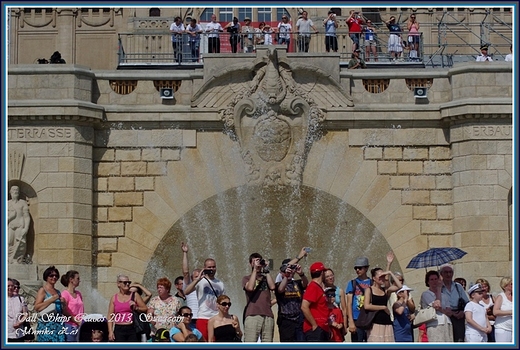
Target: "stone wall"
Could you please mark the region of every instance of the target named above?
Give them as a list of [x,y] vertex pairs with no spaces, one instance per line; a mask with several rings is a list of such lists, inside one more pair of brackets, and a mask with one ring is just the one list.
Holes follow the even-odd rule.
[[[233,299],[242,299],[241,289],[231,283],[231,277],[247,273],[243,263],[252,249],[272,249],[275,263],[299,250],[302,241],[314,248],[311,260],[322,259],[334,269],[340,285],[352,277],[350,263],[360,253],[354,247],[341,247],[347,239],[367,237],[374,241],[376,256],[371,256],[372,266],[385,264],[384,250],[391,247],[396,253],[396,268],[404,271],[408,284],[423,291],[424,271],[404,269],[415,254],[432,247],[457,246],[469,254],[456,263],[456,273],[472,281],[479,277],[487,278],[496,292],[500,277],[511,273],[510,192],[512,188],[512,105],[511,66],[501,62],[494,65],[473,63],[446,70],[396,71],[340,71],[326,87],[333,90],[341,87],[354,105],[324,106],[323,136],[315,141],[308,153],[301,185],[312,192],[304,206],[318,205],[324,195],[336,198],[343,212],[339,218],[316,217],[308,232],[294,232],[289,228],[262,228],[272,239],[252,242],[241,231],[235,236],[219,226],[214,228],[193,211],[209,203],[218,203],[218,214],[225,222],[244,223],[239,217],[226,217],[226,207],[234,205],[228,192],[247,193],[248,181],[240,144],[222,133],[223,125],[218,116],[218,97],[213,108],[198,108],[192,100],[209,78],[204,71],[133,71],[94,71],[74,65],[9,66],[8,151],[23,154],[26,160],[22,172],[9,171],[9,181],[18,181],[33,189],[38,199],[38,231],[35,238],[34,275],[41,280],[41,270],[54,263],[63,273],[72,268],[80,271],[84,290],[94,288],[89,311],[105,313],[107,299],[116,291],[115,280],[118,273],[127,272],[132,280],[146,281],[153,290],[157,267],[150,262],[167,246],[173,268],[167,271],[171,280],[180,273],[180,240],[189,239],[192,247],[191,264],[198,267],[206,255],[216,254],[221,274],[228,279]],[[425,102],[416,101],[406,79],[434,79]],[[154,81],[182,81],[173,102],[161,100]],[[220,233],[224,242],[234,241],[243,250],[211,252],[212,242]],[[366,80],[389,79],[388,89],[376,94],[365,91]],[[123,95],[113,89],[111,82],[138,80],[137,88]],[[326,59],[310,55],[309,64],[327,68]],[[260,199],[263,189],[249,193],[246,203]],[[344,258],[339,259],[340,249],[348,250]],[[318,70],[309,70],[309,77],[320,74]],[[320,226],[338,233],[320,232]],[[195,223],[186,222],[188,217],[202,221]],[[189,233],[197,224],[201,232]],[[337,229],[326,225],[338,221]],[[18,268],[10,264],[10,273]]]

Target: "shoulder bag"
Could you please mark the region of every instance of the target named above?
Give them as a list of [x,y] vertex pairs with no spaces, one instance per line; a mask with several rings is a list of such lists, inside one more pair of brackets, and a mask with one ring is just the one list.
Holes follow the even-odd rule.
[[367,330],[371,329],[373,324],[373,320],[375,316],[376,312],[377,311],[367,311],[364,306],[360,309],[360,311],[358,317],[355,321],[356,328]]
[[[375,316],[377,311],[369,311],[365,309],[365,305],[363,303],[363,305],[360,309],[358,317],[354,322],[356,327],[360,329],[367,330],[371,329],[373,324],[373,320]],[[353,280],[354,284],[353,288],[355,293],[356,284],[357,284],[355,280]],[[364,288],[363,291],[364,293]]]
[[[24,337],[23,335],[24,340],[31,341],[33,341],[35,339],[35,335],[32,329],[32,326],[30,322],[26,320],[25,320],[22,325],[21,327],[23,330]],[[21,305],[24,307],[26,307],[25,301],[24,303],[21,298],[19,294],[18,297]]]
[[[40,311],[38,313],[39,316],[50,314],[55,314],[60,310],[57,310],[57,302],[61,299],[58,299],[54,302],[50,303],[47,307]],[[44,300],[44,301],[50,299],[52,296],[46,292],[47,295],[49,295],[49,297],[45,299]],[[59,291],[58,290],[58,294],[61,298],[61,295]]]
[[437,319],[437,317],[436,310],[430,305],[425,308],[421,309],[417,312],[413,321],[413,325],[417,327],[423,324]]
[[459,297],[457,306],[457,310],[460,311],[464,311],[465,307],[467,303],[465,299],[464,298],[463,299],[459,288],[459,284],[457,282],[453,282],[455,283],[455,287],[457,290]]
[[[133,319],[133,324],[137,335],[138,334],[146,334],[148,340],[149,338],[150,340],[151,327],[149,323],[145,321],[142,320],[140,316],[142,313],[134,309],[132,309]],[[135,293],[132,293],[131,300],[134,301]]]

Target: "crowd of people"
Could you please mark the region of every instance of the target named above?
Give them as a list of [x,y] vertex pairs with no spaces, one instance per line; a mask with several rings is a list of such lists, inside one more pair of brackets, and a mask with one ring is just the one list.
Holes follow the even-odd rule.
[[[296,45],[294,49],[298,52],[308,52],[312,36],[321,32],[316,25],[308,16],[307,11],[302,11],[293,28],[289,16],[284,14],[277,26],[271,26],[265,22],[260,22],[257,28],[251,25],[251,18],[245,17],[242,25],[237,17],[233,17],[232,21],[223,27],[218,21],[215,14],[211,15],[211,21],[205,25],[204,31],[196,19],[192,18],[190,24],[185,27],[180,17],[176,17],[170,28],[175,59],[178,63],[182,60],[196,62],[200,59],[200,52],[201,34],[207,36],[208,53],[220,53],[221,45],[221,33],[226,32],[230,45],[232,53],[243,52],[248,53],[255,52],[257,45],[285,45],[288,53],[292,48],[290,39],[294,36]],[[359,11],[351,10],[345,21],[352,44],[351,50],[352,54],[348,69],[361,69],[366,68],[365,62],[379,60],[378,54],[381,44],[380,37],[381,33],[372,22]],[[411,13],[406,22],[398,23],[396,16],[390,16],[388,20],[380,23],[388,29],[387,51],[389,58],[392,62],[405,60],[403,52],[408,49],[408,62],[421,62],[421,39],[420,24],[415,13]],[[322,23],[325,41],[325,52],[338,52],[338,32],[339,22],[334,11],[330,10]],[[183,34],[187,34],[187,43],[190,47],[191,57],[183,57],[181,43]],[[481,53],[475,61],[493,61],[492,57],[487,54],[488,44],[481,46]],[[506,56],[505,61],[512,61],[512,53]],[[364,45],[364,59],[359,58],[363,47]]]
[[[204,30],[197,20],[192,18],[189,25],[184,26],[180,17],[176,17],[170,27],[175,61],[180,62],[181,60],[196,62],[200,61],[200,52],[201,34],[207,36],[208,53],[220,53],[221,45],[221,33],[227,32],[225,37],[228,38],[232,53],[243,52],[248,53],[255,52],[257,45],[286,45],[286,52],[293,50],[291,43],[294,35],[295,43],[294,51],[308,53],[312,36],[321,32],[316,25],[308,16],[307,11],[301,11],[294,25],[294,29],[288,14],[284,14],[277,26],[271,26],[265,22],[260,22],[256,28],[251,25],[251,18],[245,17],[242,25],[237,17],[233,17],[232,21],[223,26],[217,21],[217,16],[213,14],[210,22],[206,24]],[[349,69],[361,69],[366,68],[365,62],[378,61],[378,49],[384,44],[380,37],[382,33],[371,20],[358,11],[352,9],[344,21],[348,29],[348,35],[352,42],[352,59],[349,63]],[[420,24],[416,13],[411,13],[405,21],[400,21],[394,16],[390,16],[388,20],[383,20],[381,25],[386,27],[388,38],[386,47],[390,61],[405,61],[404,52],[408,51],[407,60],[411,62],[422,62]],[[338,52],[338,36],[339,21],[334,11],[330,10],[322,23],[325,42],[325,52]],[[475,61],[493,61],[492,57],[488,55],[488,43],[481,46],[481,53]],[[190,47],[191,57],[184,57],[181,44],[184,39]],[[506,56],[505,61],[512,61],[512,51]],[[362,51],[364,45],[364,59],[359,58]],[[187,40],[182,38],[183,34],[187,34]]]
[[[206,258],[203,268],[190,271],[188,260],[188,245],[182,242],[182,275],[175,278],[173,286],[168,277],[157,278],[155,293],[121,273],[116,277],[117,292],[110,298],[107,315],[86,315],[82,293],[78,290],[81,275],[73,269],[61,276],[57,268],[50,266],[43,273],[43,286],[38,290],[34,305],[34,314],[29,313],[25,300],[19,293],[19,281],[8,278],[8,342],[104,342],[274,342],[276,322],[280,342],[414,342],[414,328],[419,328],[419,342],[512,342],[512,279],[504,276],[500,283],[502,293],[491,296],[489,282],[481,277],[468,289],[453,278],[453,266],[447,263],[436,270],[428,271],[425,276],[426,289],[417,301],[412,295],[413,289],[406,286],[402,272],[392,272],[393,252],[386,253],[386,268],[371,268],[367,257],[358,257],[353,267],[356,277],[347,282],[344,289],[336,285],[334,272],[319,261],[312,263],[307,275],[299,262],[308,255],[309,248],[302,248],[294,258],[284,259],[278,271],[272,274],[268,262],[258,252],[249,256],[251,272],[242,278],[241,285],[246,298],[246,305],[241,316],[230,314],[231,298],[227,295],[225,282],[217,278],[217,264],[214,258]],[[419,322],[418,311],[433,308],[436,316]],[[63,290],[56,289],[58,280],[64,286]],[[275,321],[274,304],[278,310]]]

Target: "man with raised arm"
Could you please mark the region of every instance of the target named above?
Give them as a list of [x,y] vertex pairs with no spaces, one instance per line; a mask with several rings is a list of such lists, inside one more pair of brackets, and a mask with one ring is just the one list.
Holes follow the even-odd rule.
[[186,289],[189,284],[194,280],[198,279],[201,272],[201,269],[193,269],[191,276],[189,271],[188,252],[188,247],[187,243],[181,242],[181,248],[183,252],[182,268],[183,276],[183,288],[184,294],[186,298],[186,305],[191,308],[193,315],[191,323],[192,327],[196,327],[196,322],[198,318],[198,304],[197,293],[186,293]]
[[243,277],[242,283],[246,296],[247,304],[244,311],[244,342],[256,342],[260,336],[262,342],[272,342],[274,333],[274,316],[271,307],[271,291],[275,289],[275,284],[269,272],[268,263],[259,253],[252,253],[249,258],[249,263],[251,266],[251,274]]
[[217,301],[218,296],[225,294],[224,283],[215,277],[217,268],[216,261],[212,258],[207,258],[204,262],[204,267],[198,277],[194,279],[185,289],[185,294],[188,295],[194,291],[196,291],[198,302],[198,318],[196,322],[196,327],[203,335],[206,340],[211,341],[208,339],[208,322],[210,318],[218,314]]

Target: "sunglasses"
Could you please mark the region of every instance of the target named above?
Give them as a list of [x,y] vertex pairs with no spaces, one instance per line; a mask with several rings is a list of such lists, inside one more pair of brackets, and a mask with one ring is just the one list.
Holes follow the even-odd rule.
[[129,281],[119,281],[119,283],[123,283],[125,285],[129,285],[133,282]]
[[356,270],[361,270],[366,267],[357,266],[353,268]]
[[335,294],[326,294],[327,299],[328,298],[332,298],[331,297],[335,298]]
[[56,274],[51,274],[47,277],[52,278],[58,278],[58,275]]
[[185,317],[193,317],[193,313],[183,313],[182,316]]
[[227,306],[231,307],[232,303],[230,302],[223,302],[219,304],[224,307],[229,307]]

